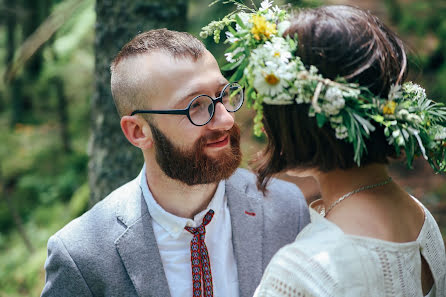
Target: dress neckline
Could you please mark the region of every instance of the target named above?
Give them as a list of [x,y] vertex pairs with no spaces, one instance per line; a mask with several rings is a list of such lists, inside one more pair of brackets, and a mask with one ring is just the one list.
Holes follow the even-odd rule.
[[311,220],[311,224],[316,222],[324,224],[329,227],[336,230],[346,236],[353,239],[357,239],[373,243],[377,243],[391,247],[396,248],[413,248],[413,246],[418,246],[424,237],[425,232],[426,233],[428,213],[424,205],[419,202],[415,197],[411,196],[418,204],[422,209],[424,213],[424,221],[422,226],[417,237],[414,241],[404,242],[396,242],[365,236],[349,234],[344,232],[339,226],[322,216],[319,211],[323,205],[323,200],[319,199],[312,202],[309,206]]

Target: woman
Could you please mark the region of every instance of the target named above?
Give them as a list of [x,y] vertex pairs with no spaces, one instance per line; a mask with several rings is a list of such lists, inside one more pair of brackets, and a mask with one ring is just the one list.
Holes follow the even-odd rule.
[[258,12],[245,8],[219,23],[212,23],[203,31],[206,35],[235,19],[236,28],[227,33],[229,42],[233,44],[226,55],[230,68],[236,69],[233,79],[240,80],[247,88],[247,95],[256,110],[256,132],[262,131],[262,122],[268,138],[268,145],[260,158],[257,170],[259,187],[265,190],[269,178],[276,173],[286,171],[290,174],[301,176],[313,175],[320,185],[322,199],[310,204],[311,222],[298,236],[295,242],[283,248],[273,257],[255,294],[256,297],[295,296],[446,296],[446,260],[444,244],[438,227],[429,210],[390,179],[386,166],[388,158],[403,154],[410,166],[414,156],[424,156],[437,171],[445,172],[446,109],[425,98],[424,90],[414,84],[403,84],[407,70],[406,56],[401,40],[375,17],[364,11],[348,6],[329,6],[301,11],[291,18],[265,0]]

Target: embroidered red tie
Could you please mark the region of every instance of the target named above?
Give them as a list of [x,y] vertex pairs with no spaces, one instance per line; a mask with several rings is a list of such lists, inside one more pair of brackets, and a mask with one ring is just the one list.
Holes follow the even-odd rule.
[[[211,208],[205,216],[202,223],[199,227],[184,227],[187,231],[193,234],[193,238],[191,241],[191,261],[192,271],[193,293],[193,297],[213,297],[213,288],[211,268],[208,251],[205,242],[205,235],[206,233],[205,226],[209,224],[214,214],[214,212]],[[202,293],[202,282],[203,284],[203,296]]]

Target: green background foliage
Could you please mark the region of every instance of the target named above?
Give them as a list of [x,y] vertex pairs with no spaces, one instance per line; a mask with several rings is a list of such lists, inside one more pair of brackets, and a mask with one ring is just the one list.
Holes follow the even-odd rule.
[[[64,225],[87,210],[89,206],[90,192],[87,180],[88,159],[88,141],[91,129],[91,100],[94,90],[94,40],[96,16],[94,0],[79,1],[78,6],[62,25],[24,65],[14,78],[6,81],[4,77],[26,38],[53,13],[61,13],[73,2],[69,0],[16,1],[0,0],[0,103],[0,296],[38,296],[43,288],[45,274],[43,268],[46,257],[46,243],[49,237]],[[275,1],[279,4],[289,3],[303,7],[332,3],[348,3],[372,10],[387,21],[402,37],[410,48],[410,77],[424,85],[430,98],[446,102],[446,5],[440,1],[433,0],[421,1],[407,0],[351,1],[296,0],[292,1]],[[443,231],[446,231],[446,185],[444,177],[432,175],[424,162],[415,162],[415,171],[409,171],[401,164],[392,165],[392,174],[410,192],[422,200],[432,211]],[[212,20],[222,18],[232,7],[219,5],[206,7],[212,1],[189,0],[187,22],[184,29],[197,36],[201,28]],[[254,138],[251,133],[252,113],[244,109],[237,116],[243,130],[243,151],[248,158],[261,147],[264,140]],[[216,57],[220,65],[224,64],[224,44],[217,45],[210,38],[204,43]],[[306,193],[315,194],[310,185]],[[303,187],[309,185],[295,181]]]

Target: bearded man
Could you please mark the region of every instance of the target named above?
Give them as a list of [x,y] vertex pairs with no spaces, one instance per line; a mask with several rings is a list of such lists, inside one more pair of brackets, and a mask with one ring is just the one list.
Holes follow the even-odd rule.
[[48,257],[45,264],[46,283],[41,296],[206,296],[251,297],[271,257],[282,246],[293,241],[298,233],[309,221],[308,209],[301,191],[295,185],[273,179],[265,195],[257,190],[254,176],[246,170],[237,168],[241,163],[240,132],[234,121],[234,114],[243,104],[243,91],[237,83],[229,83],[222,75],[215,59],[199,40],[187,33],[159,29],[140,34],[123,47],[111,64],[111,85],[114,101],[121,118],[121,128],[129,142],[141,149],[145,162],[141,172],[136,179],[117,189],[82,216],[74,220],[50,238],[48,244]]

